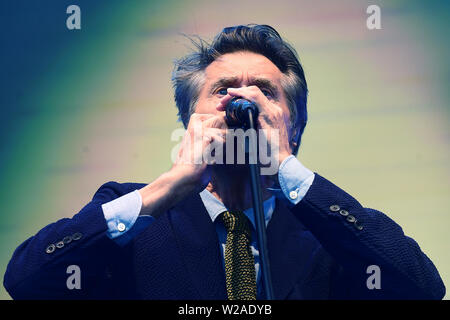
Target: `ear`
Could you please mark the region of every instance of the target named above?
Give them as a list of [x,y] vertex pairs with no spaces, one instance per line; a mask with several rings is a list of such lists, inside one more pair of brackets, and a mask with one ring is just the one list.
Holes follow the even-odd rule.
[[289,139],[289,144],[291,148],[291,153],[296,149],[298,141],[297,137],[298,133],[298,128],[294,128],[291,130],[290,141]]

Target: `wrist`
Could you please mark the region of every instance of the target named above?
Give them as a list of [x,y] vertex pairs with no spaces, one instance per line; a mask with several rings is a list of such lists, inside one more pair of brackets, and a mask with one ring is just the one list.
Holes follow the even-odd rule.
[[289,200],[293,204],[297,204],[304,197],[312,183],[314,179],[314,173],[303,165],[294,155],[289,156],[280,165],[278,172],[278,180],[280,188],[284,196],[284,198]]
[[174,205],[185,196],[194,190],[195,184],[186,177],[180,169],[174,168],[163,174],[150,184],[139,190],[142,200],[142,206],[140,215],[150,215],[156,218],[158,216],[163,212]]

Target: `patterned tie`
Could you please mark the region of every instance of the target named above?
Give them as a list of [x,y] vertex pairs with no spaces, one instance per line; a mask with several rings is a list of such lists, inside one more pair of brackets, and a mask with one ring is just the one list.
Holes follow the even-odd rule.
[[227,236],[225,252],[225,267],[227,292],[229,300],[256,300],[256,276],[254,258],[249,245],[251,232],[247,217],[241,212],[227,212],[221,214],[222,220],[227,231]]

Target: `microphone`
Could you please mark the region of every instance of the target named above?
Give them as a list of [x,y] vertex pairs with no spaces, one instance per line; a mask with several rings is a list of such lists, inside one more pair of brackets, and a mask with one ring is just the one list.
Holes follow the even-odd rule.
[[229,127],[242,127],[247,129],[250,127],[249,116],[249,111],[251,112],[253,119],[252,119],[255,124],[259,113],[259,110],[256,105],[252,102],[246,99],[239,97],[235,97],[227,104],[226,109],[226,122]]
[[[252,164],[249,160],[248,165],[250,173],[250,181],[252,197],[252,202],[254,210],[254,217],[256,229],[257,240],[260,250],[260,265],[262,276],[262,282],[267,300],[273,300],[273,291],[270,267],[268,257],[267,238],[265,224],[261,186],[261,180],[259,166],[258,162]],[[241,97],[235,97],[227,104],[225,109],[226,113],[226,122],[229,127],[236,127],[246,129],[256,129],[256,121],[260,111],[254,103]],[[249,157],[252,152],[258,157],[257,147],[258,148],[256,139],[251,139],[248,137],[244,141],[244,145],[246,153]]]

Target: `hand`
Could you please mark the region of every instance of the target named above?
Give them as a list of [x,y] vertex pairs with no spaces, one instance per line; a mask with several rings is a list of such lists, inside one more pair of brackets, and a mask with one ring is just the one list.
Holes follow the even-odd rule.
[[208,147],[214,143],[218,145],[224,144],[226,132],[225,113],[221,112],[216,114],[198,114],[194,113],[191,117],[180,147],[176,161],[170,170],[164,173],[151,183],[147,185],[139,190],[142,200],[142,204],[140,215],[150,215],[156,218],[183,199],[189,194],[193,192],[201,192],[207,185],[211,178],[209,165],[214,163],[206,163],[207,157]]
[[195,185],[199,190],[203,190],[207,185],[211,178],[211,171],[209,166],[215,164],[214,159],[208,154],[213,146],[216,147],[225,143],[225,139],[227,126],[225,120],[225,111],[218,114],[199,114],[195,113],[191,115],[189,123],[181,144],[177,158],[171,170],[177,174],[179,178],[191,185]]
[[[283,109],[272,100],[268,99],[257,86],[247,86],[249,87],[235,88],[227,88],[227,94],[220,101],[216,108],[219,111],[225,111],[226,106],[233,97],[241,97],[255,103],[259,110],[260,111],[257,124],[260,129],[266,130],[266,138],[272,150],[278,149],[278,165],[280,165],[286,158],[292,154],[289,144],[288,126],[289,122],[289,113],[283,111]],[[278,141],[271,141],[272,133],[273,130],[278,130]]]

